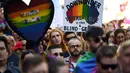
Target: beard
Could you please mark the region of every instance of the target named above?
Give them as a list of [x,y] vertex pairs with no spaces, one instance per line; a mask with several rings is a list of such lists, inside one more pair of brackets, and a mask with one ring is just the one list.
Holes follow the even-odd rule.
[[104,45],[101,43],[96,47],[92,45],[93,46],[90,46],[91,51],[94,53],[96,53],[98,49],[102,46]]
[[81,55],[81,51],[79,51],[75,50],[74,52],[70,52],[71,55],[74,56],[80,56]]

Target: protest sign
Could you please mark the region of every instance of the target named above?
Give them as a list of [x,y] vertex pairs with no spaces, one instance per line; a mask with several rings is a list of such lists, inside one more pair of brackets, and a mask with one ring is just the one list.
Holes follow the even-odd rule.
[[103,8],[103,0],[65,0],[64,7],[64,19],[63,17],[64,22],[64,26],[63,30],[66,32],[73,32],[71,31],[76,32],[83,32],[87,31],[88,26],[100,26],[101,28],[102,24],[102,20]]

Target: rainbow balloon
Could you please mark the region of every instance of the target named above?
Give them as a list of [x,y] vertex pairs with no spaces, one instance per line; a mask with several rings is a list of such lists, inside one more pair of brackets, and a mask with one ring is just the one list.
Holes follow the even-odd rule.
[[4,8],[5,10],[5,14],[4,12],[7,21],[9,25],[12,29],[13,30],[19,35],[28,41],[35,42],[35,43],[39,42],[46,32],[51,24],[53,18],[54,12],[54,8],[53,4],[51,0],[31,0],[31,2],[29,6],[25,4],[22,0],[10,0]]

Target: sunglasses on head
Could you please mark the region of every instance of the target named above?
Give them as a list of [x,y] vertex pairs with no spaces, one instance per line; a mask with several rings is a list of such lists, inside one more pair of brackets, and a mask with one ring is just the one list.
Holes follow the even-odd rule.
[[107,70],[110,68],[113,70],[117,69],[118,65],[119,64],[101,64],[100,62],[102,69]]
[[76,36],[72,36],[74,37],[65,38],[66,41],[68,41],[73,38],[76,38]]
[[63,53],[54,53],[53,55],[57,57],[58,56],[63,56]]

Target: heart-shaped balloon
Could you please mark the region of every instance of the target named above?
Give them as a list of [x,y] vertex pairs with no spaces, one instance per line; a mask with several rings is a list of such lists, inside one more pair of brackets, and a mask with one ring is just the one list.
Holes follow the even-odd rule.
[[28,42],[35,43],[39,43],[42,38],[50,26],[53,19],[54,11],[54,6],[51,0],[31,0],[30,4],[28,5],[21,0],[11,0],[8,2],[7,3],[4,8],[4,13],[6,20],[7,21],[9,25],[12,29],[14,31],[20,36],[27,40]]

